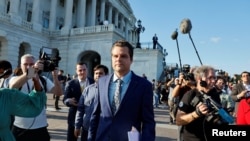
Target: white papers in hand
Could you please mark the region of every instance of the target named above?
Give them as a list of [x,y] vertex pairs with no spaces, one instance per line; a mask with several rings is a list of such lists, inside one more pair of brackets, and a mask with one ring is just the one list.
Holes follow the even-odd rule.
[[129,141],[139,141],[140,135],[138,131],[135,127],[132,126],[132,127],[131,131],[128,131],[128,137]]

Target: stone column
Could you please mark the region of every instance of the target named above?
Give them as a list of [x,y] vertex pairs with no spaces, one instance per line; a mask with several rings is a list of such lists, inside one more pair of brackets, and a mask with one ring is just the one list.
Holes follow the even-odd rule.
[[125,36],[126,40],[131,41],[129,40],[128,29],[128,23],[127,19],[124,20],[125,26]]
[[121,15],[120,22],[120,29],[123,31],[125,23],[124,22],[124,17],[125,16]]
[[20,0],[10,0],[10,8],[9,13],[12,14],[18,15],[19,10]]
[[32,13],[32,22],[38,23],[39,22],[39,18],[40,6],[40,0],[33,0]]
[[77,18],[78,16],[79,21],[78,19],[78,27],[85,27],[85,21],[86,17],[85,19],[86,15],[86,0],[79,0],[79,3],[78,7],[79,11],[77,12],[79,12]]
[[73,0],[67,0],[65,1],[66,3],[66,8],[65,13],[64,26],[62,30],[68,30],[72,28],[72,14],[73,4]]
[[6,8],[7,4],[5,1],[6,0],[0,0],[0,14],[1,12],[5,13]]
[[51,0],[50,8],[50,12],[49,27],[50,30],[55,30],[56,26],[56,19],[57,21],[56,17],[56,13],[57,1],[59,0]]
[[95,26],[96,24],[96,7],[97,1],[96,0],[92,0],[91,7],[91,14],[92,12],[91,21],[91,26]]
[[109,6],[108,16],[108,20],[111,25],[112,23],[112,14],[113,8],[111,4]]
[[118,27],[118,16],[119,14],[117,10],[115,12],[115,25],[117,29]]
[[101,0],[101,7],[100,18],[100,22],[104,22],[105,19],[106,21],[105,16],[105,0]]
[[40,0],[34,0],[33,2],[32,11],[32,15],[33,29],[36,31],[41,32],[42,30],[42,26],[39,22],[39,18],[40,8]]
[[19,15],[19,10],[20,0],[10,0],[10,7],[9,14],[11,18],[11,23],[18,25],[21,25],[22,23],[22,19]]

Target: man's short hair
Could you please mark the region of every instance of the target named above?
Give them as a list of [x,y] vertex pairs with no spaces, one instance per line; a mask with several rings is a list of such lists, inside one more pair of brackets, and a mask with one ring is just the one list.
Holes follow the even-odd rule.
[[26,58],[32,58],[34,61],[35,63],[36,58],[31,54],[26,54],[21,57],[21,62],[22,64],[22,60]]
[[98,65],[94,67],[94,71],[96,71],[98,69],[102,68],[104,71],[105,75],[107,75],[109,71],[107,67],[104,65],[98,64],[100,65]]
[[124,40],[117,40],[117,41],[113,43],[111,50],[112,51],[115,46],[122,47],[127,47],[129,51],[129,54],[132,61],[133,59],[133,50],[134,48],[133,47],[128,41]]
[[77,63],[76,66],[79,65],[86,65],[84,66],[88,67],[87,64],[87,63],[81,61]]

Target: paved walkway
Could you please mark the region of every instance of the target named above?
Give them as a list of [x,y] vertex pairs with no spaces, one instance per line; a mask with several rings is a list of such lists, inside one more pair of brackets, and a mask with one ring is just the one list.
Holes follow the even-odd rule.
[[[54,102],[53,95],[51,94],[47,94],[48,98],[47,110],[47,114],[49,126],[48,128],[51,136],[51,141],[66,141],[67,125],[67,119],[68,109],[62,102],[62,96],[61,98],[59,104],[62,109],[58,111],[54,109]],[[177,126],[175,125],[170,125],[169,122],[168,110],[161,105],[160,108],[155,109],[156,130],[156,141],[176,141],[177,133]]]

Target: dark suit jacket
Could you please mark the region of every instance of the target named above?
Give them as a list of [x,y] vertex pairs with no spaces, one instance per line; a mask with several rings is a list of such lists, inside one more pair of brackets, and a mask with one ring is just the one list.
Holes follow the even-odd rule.
[[[72,125],[73,126],[74,126],[76,111],[77,111],[77,107],[72,105],[71,105],[67,102],[65,101],[69,98],[73,98],[73,96],[76,100],[78,104],[81,94],[82,94],[79,81],[76,77],[76,79],[71,80],[66,83],[64,94],[63,103],[67,106],[69,107],[68,120],[68,124]],[[94,83],[94,80],[90,78],[88,78],[89,85]]]
[[237,97],[238,94],[247,89],[245,87],[243,84],[244,83],[238,83],[240,84],[236,84],[233,88],[231,93],[231,97],[235,102],[235,113],[237,113],[238,109],[238,105],[241,99],[239,100]]
[[88,141],[93,141],[128,141],[128,136],[127,132],[131,130],[132,126],[136,127],[136,128],[141,134],[141,141],[155,141],[155,124],[153,108],[153,97],[152,84],[147,80],[141,77],[136,75],[132,72],[132,77],[130,83],[123,99],[122,99],[119,109],[113,117],[111,110],[111,106],[109,100],[108,91],[109,87],[109,83],[112,79],[113,74],[99,78],[98,83],[98,89],[99,91],[98,96],[98,100],[95,101],[95,107],[91,117]]

